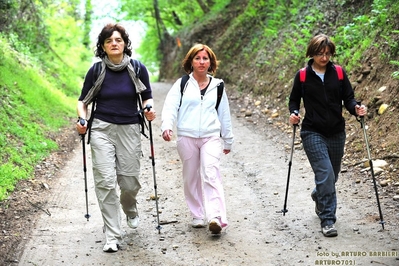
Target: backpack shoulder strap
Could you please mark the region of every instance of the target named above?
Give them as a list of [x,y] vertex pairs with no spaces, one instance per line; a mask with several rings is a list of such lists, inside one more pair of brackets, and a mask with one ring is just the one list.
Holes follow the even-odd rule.
[[344,77],[343,74],[343,70],[341,66],[339,65],[334,65],[334,67],[337,73],[338,78],[340,85],[340,94],[342,98],[343,85],[343,81]]
[[221,101],[221,99],[223,95],[224,86],[224,82],[221,82],[217,87],[217,100],[215,108],[217,110]]
[[[134,70],[137,79],[138,78],[139,78],[141,73],[140,62],[139,60],[131,58],[130,61]],[[139,119],[141,130],[141,134],[148,139],[148,137],[145,133],[145,128],[149,129],[148,128],[147,124],[145,121],[144,115],[141,113],[139,113]],[[139,107],[140,111],[141,110],[143,109],[142,104],[141,94],[138,94],[137,96],[137,100]]]
[[94,63],[93,68],[93,86],[94,84],[98,78],[102,69],[102,64],[101,64],[102,62],[101,61]]
[[343,71],[341,66],[339,65],[335,65],[335,67],[338,77],[338,78],[341,82],[344,78],[343,75]]
[[[343,80],[343,71],[341,66],[339,65],[334,65],[335,67],[336,73],[337,71],[338,78],[339,80]],[[301,70],[300,68],[300,82],[305,82],[306,78],[306,68],[302,68]]]
[[180,89],[181,95],[179,107],[181,106],[183,94],[184,89],[187,82],[189,78],[189,75],[186,75],[182,76],[180,85]]
[[[87,129],[88,133],[87,144],[90,144],[91,131],[92,121],[93,123],[95,109],[96,103],[96,97],[95,97],[92,102],[90,117],[88,121],[88,127],[87,125],[88,131]],[[93,64],[93,87],[101,72],[102,68],[102,62],[100,61]]]
[[[217,110],[220,104],[222,96],[223,96],[224,84],[224,82],[221,82],[217,87],[217,100],[215,108]],[[187,82],[189,78],[189,75],[185,75],[181,78],[180,89],[181,95],[179,107],[181,106],[184,89]]]
[[[304,85],[303,85],[306,79],[306,67],[300,69],[300,81],[302,85],[302,95],[304,95]],[[344,78],[343,73],[342,67],[339,65],[334,65],[335,69],[336,70],[339,81],[342,82]],[[342,88],[342,83],[341,85],[341,90]]]
[[132,59],[130,61],[132,65],[137,78],[139,77],[141,73],[140,62],[139,60],[134,59],[130,58]]
[[181,78],[180,89],[181,95],[183,95],[183,93],[185,85],[187,82],[189,78],[189,75],[185,75]]
[[300,70],[300,82],[303,83],[305,82],[306,78],[306,67],[302,68]]
[[301,93],[303,99],[305,92],[304,85],[306,78],[306,67],[304,67],[299,70],[299,71],[301,86]]

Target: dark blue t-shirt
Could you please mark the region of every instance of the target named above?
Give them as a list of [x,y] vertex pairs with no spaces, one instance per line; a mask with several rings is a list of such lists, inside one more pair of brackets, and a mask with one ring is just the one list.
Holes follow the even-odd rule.
[[[96,109],[94,117],[107,122],[117,124],[134,124],[139,123],[138,108],[138,96],[134,84],[129,75],[127,68],[119,72],[113,71],[107,68],[104,80],[100,91],[97,96],[96,103]],[[142,99],[143,101],[152,98],[152,91],[150,85],[148,72],[145,66],[140,62],[140,79],[146,87],[147,89],[141,93]],[[79,101],[83,100],[93,84],[93,67],[91,67],[86,75]]]

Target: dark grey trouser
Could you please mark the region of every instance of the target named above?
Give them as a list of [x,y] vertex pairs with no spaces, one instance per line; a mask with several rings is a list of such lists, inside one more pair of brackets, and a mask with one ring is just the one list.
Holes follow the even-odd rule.
[[342,132],[329,137],[326,137],[318,133],[307,131],[301,131],[301,135],[303,146],[314,173],[315,175],[315,187],[314,191],[317,201],[317,206],[320,212],[318,215],[321,221],[321,227],[328,225],[336,223],[336,215],[337,201],[335,183],[337,182],[339,173],[341,168],[341,162],[344,152],[344,148],[346,136],[345,132]]

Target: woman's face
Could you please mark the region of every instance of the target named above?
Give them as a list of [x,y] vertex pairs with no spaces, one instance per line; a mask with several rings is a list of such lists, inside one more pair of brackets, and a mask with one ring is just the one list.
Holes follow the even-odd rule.
[[103,49],[108,56],[109,57],[118,56],[122,55],[125,47],[125,43],[119,31],[114,31],[112,35],[109,38],[105,39],[103,46]]
[[322,50],[315,55],[313,56],[314,62],[319,68],[323,68],[326,67],[326,66],[330,60],[331,54],[330,49],[331,48],[327,47],[326,48]]
[[202,50],[197,53],[192,60],[193,73],[194,72],[195,72],[199,74],[208,73],[208,70],[211,64],[210,59],[208,53],[204,50]]

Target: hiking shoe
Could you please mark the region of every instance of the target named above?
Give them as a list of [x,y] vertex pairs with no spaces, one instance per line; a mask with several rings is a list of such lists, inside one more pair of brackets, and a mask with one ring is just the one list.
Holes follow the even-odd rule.
[[115,243],[108,244],[108,243],[104,245],[103,250],[104,252],[113,253],[118,251],[119,247],[119,245]]
[[127,217],[127,224],[130,228],[135,229],[138,227],[139,221],[139,217],[138,215],[135,217]]
[[311,196],[312,199],[315,203],[315,212],[318,216],[320,214],[320,210],[318,208],[318,202],[316,196],[316,192],[314,191],[312,191]]
[[338,235],[337,231],[334,224],[330,224],[332,225],[327,225],[323,227],[322,228],[322,232],[324,236],[329,237],[334,237]]
[[195,228],[204,228],[205,226],[203,219],[201,219],[193,218],[192,223],[192,227]]
[[220,233],[222,229],[221,224],[218,218],[213,218],[209,223],[209,230],[210,230],[212,234],[220,234]]

